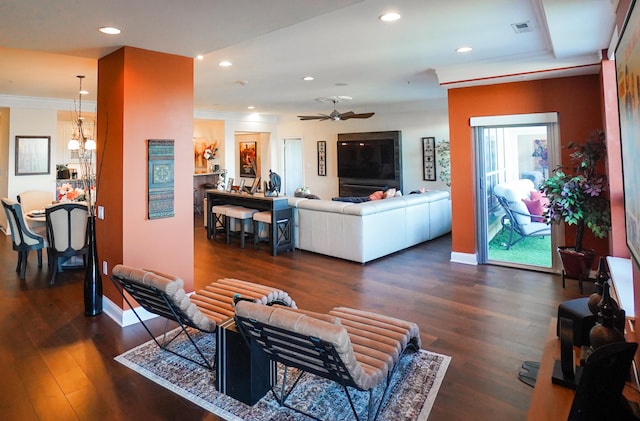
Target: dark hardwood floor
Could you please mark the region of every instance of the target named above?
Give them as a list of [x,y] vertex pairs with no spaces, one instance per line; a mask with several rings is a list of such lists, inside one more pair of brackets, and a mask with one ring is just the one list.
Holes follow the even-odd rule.
[[[195,285],[197,289],[220,277],[232,277],[276,286],[288,291],[301,308],[322,312],[339,305],[367,309],[417,322],[420,326],[424,348],[452,356],[452,361],[432,410],[429,420],[524,420],[533,390],[516,379],[522,360],[539,360],[550,318],[554,316],[559,302],[579,295],[576,282],[570,281],[564,291],[559,276],[494,266],[474,266],[450,263],[450,237],[446,236],[364,265],[300,251],[272,257],[264,244],[259,251],[250,246],[242,251],[235,242],[228,246],[221,241],[208,241],[197,216],[195,231]],[[121,328],[104,314],[91,319],[83,316],[82,271],[60,273],[54,286],[49,286],[47,268],[37,269],[35,252],[30,254],[26,281],[20,281],[15,270],[17,255],[11,248],[11,238],[0,234],[0,420],[214,420],[218,418],[115,362],[114,356],[149,339],[141,326]],[[151,324],[161,332],[162,322],[158,320]]]

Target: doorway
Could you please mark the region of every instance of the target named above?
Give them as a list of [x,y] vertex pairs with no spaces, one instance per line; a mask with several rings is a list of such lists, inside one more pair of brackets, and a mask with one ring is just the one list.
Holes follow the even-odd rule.
[[284,180],[283,184],[284,188],[284,195],[293,196],[296,189],[300,187],[304,186],[303,155],[303,142],[301,138],[284,138]]
[[477,169],[478,258],[478,262],[551,272],[558,272],[558,260],[555,252],[557,239],[553,229],[544,223],[543,215],[544,197],[540,197],[539,188],[547,177],[558,156],[556,113],[527,115],[475,118],[474,135]]

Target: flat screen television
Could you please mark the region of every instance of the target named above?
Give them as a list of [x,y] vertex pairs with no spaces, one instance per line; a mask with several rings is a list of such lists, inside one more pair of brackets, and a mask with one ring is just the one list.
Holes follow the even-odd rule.
[[380,180],[384,179],[391,180],[395,179],[397,167],[395,155],[396,144],[394,139],[359,140],[338,140],[337,147],[338,169],[338,177],[343,178]]

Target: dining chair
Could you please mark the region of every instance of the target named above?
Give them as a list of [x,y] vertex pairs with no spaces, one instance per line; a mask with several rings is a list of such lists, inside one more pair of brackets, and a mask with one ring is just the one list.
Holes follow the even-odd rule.
[[38,258],[38,268],[42,267],[42,249],[47,247],[47,242],[44,236],[38,234],[32,231],[25,222],[21,204],[8,198],[2,198],[2,204],[5,211],[9,227],[12,237],[13,249],[18,252],[18,261],[15,272],[19,272],[19,276],[21,280],[25,280],[28,252],[36,249]]
[[47,237],[49,241],[48,256],[51,272],[50,285],[54,284],[57,273],[62,271],[62,263],[69,260],[72,256],[82,256],[83,260],[82,268],[86,265],[86,259],[89,248],[87,233],[88,215],[88,208],[86,204],[75,202],[62,202],[45,208]]

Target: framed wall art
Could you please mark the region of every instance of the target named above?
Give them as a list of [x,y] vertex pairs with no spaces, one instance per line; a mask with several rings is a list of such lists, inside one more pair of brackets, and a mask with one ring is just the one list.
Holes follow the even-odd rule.
[[154,219],[174,217],[174,140],[170,140],[148,139],[148,219]]
[[435,149],[435,137],[422,137],[423,159],[423,179],[426,181],[436,181],[436,172]]
[[326,141],[318,141],[317,144],[318,169],[318,176],[326,176]]
[[637,187],[640,182],[640,167],[635,161],[640,153],[640,145],[638,141],[640,134],[640,126],[637,119],[640,108],[638,104],[636,91],[637,81],[640,77],[640,39],[637,35],[640,28],[640,7],[637,2],[633,2],[618,44],[616,48],[616,68],[618,87],[619,117],[620,123],[625,214],[627,245],[631,255],[637,264],[640,264],[640,194]]
[[239,142],[239,149],[240,177],[256,178],[257,160],[258,159],[257,152],[257,142]]
[[50,174],[51,140],[51,136],[16,136],[15,151],[15,176],[30,175]]

